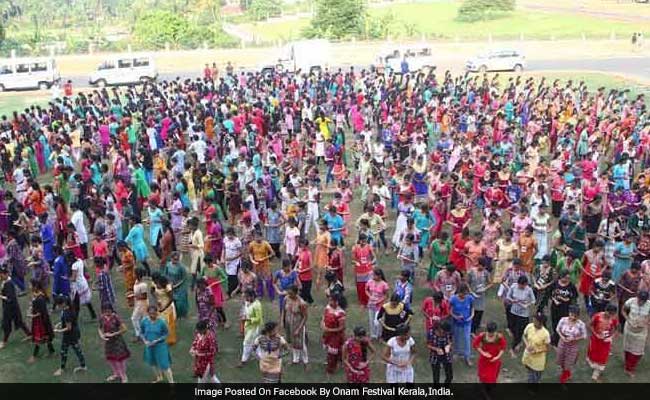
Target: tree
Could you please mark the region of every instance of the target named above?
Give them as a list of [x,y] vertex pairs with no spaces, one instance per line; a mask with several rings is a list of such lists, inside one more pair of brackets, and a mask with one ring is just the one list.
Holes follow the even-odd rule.
[[212,24],[221,26],[221,13],[220,15],[221,1],[219,0],[197,0],[196,6],[201,22],[205,16]]
[[365,30],[366,10],[366,6],[364,0],[315,0],[315,12],[310,24],[305,32],[306,36],[311,37],[320,37],[334,39],[338,39],[361,36]]
[[170,11],[165,11],[157,10],[147,12],[137,19],[134,28],[134,35],[137,42],[146,48],[157,49],[163,48],[167,43],[174,47],[179,47],[182,45],[195,45],[206,37],[200,38],[202,33],[207,33],[207,31],[201,31],[200,28],[193,28],[188,20],[177,14]]
[[497,18],[515,10],[515,0],[465,0],[458,10],[457,20],[469,22]]
[[252,0],[246,10],[247,13],[255,20],[265,20],[269,18],[269,17],[281,15],[282,10],[281,7],[281,0]]

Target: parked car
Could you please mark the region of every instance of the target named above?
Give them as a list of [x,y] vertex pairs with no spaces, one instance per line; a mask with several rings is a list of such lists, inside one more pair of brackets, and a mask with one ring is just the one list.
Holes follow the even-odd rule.
[[400,73],[402,69],[402,62],[406,61],[409,72],[416,72],[422,69],[435,66],[431,48],[425,45],[415,45],[415,46],[395,48],[385,48],[377,57],[376,64],[376,68],[385,70],[396,73]]
[[525,57],[519,52],[515,50],[497,50],[487,52],[468,60],[466,64],[466,70],[473,72],[501,71],[508,70],[519,72],[523,71],[526,66]]
[[55,62],[54,58],[12,58],[0,60],[0,91],[15,89],[36,89],[45,90],[51,87],[54,83],[60,79],[60,75]]
[[101,87],[109,85],[122,85],[127,84],[140,83],[157,79],[158,75],[154,60],[151,56],[145,56],[129,55],[127,56],[116,56],[106,59],[98,66],[96,71],[89,77],[89,84]]
[[266,78],[270,77],[276,74],[276,73],[280,73],[284,72],[284,68],[282,64],[278,64],[276,65],[263,65],[259,68],[260,72],[261,75]]

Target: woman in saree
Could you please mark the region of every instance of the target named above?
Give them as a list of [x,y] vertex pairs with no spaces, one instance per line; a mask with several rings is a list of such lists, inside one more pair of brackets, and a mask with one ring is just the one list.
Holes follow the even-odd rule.
[[152,289],[153,292],[157,301],[157,311],[165,321],[168,332],[166,339],[167,344],[171,346],[175,345],[177,341],[176,332],[176,311],[172,295],[173,290],[171,284],[165,276],[157,274],[152,278],[155,286]]

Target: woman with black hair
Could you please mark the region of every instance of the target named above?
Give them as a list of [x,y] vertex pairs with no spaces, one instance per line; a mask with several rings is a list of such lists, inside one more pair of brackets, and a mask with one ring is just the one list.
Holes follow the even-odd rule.
[[408,326],[412,317],[412,311],[406,307],[397,293],[393,293],[390,298],[390,301],[385,303],[380,307],[376,317],[382,328],[381,338],[383,342],[387,342],[392,338],[397,335],[397,327],[404,325]]
[[432,369],[434,386],[438,386],[440,382],[440,373],[441,365],[444,369],[445,375],[445,385],[451,384],[453,377],[452,354],[452,347],[453,341],[451,324],[447,321],[443,321],[428,332],[427,339],[427,347],[430,353],[429,359]]
[[282,361],[283,352],[288,350],[288,345],[284,338],[278,332],[278,323],[271,321],[265,324],[261,331],[261,335],[256,338],[252,350],[257,352],[259,359],[259,367],[262,374],[262,383],[281,383]]
[[343,346],[342,351],[342,358],[345,369],[346,378],[348,383],[369,383],[370,379],[370,370],[369,365],[376,352],[363,327],[358,326],[353,329],[353,336],[348,339]]
[[528,371],[528,384],[538,384],[546,365],[546,356],[550,342],[550,335],[548,331],[545,327],[546,315],[539,313],[535,315],[533,323],[528,324],[525,329],[523,335],[523,341],[525,345],[525,350],[521,361]]
[[105,381],[112,382],[119,378],[121,383],[127,383],[128,379],[126,372],[126,361],[130,356],[130,352],[122,335],[127,331],[127,327],[121,320],[110,304],[102,304],[102,314],[100,318],[98,332],[100,337],[104,343],[105,358],[112,370],[112,374]]
[[506,296],[507,300],[511,305],[510,312],[511,316],[513,340],[510,352],[512,357],[515,358],[520,344],[521,343],[524,330],[529,322],[530,312],[531,308],[535,303],[535,297],[533,291],[530,287],[526,276],[520,276],[517,281],[517,284],[510,287]]
[[173,299],[173,288],[167,277],[157,273],[155,273],[152,277],[155,286],[151,288],[157,302],[157,312],[159,312],[166,323],[167,330],[166,339],[167,344],[171,346],[175,345],[177,341],[176,330],[176,308]]
[[123,241],[129,244],[137,261],[141,262],[147,271],[151,271],[147,261],[148,255],[147,246],[144,237],[145,237],[144,230],[141,219],[134,215],[132,219],[134,224],[131,228],[128,234]]
[[194,338],[190,350],[190,354],[193,358],[193,368],[194,376],[198,379],[198,383],[221,383],[216,375],[214,358],[218,351],[216,338],[212,330],[208,329],[209,322],[205,320],[200,320],[196,325]]
[[393,383],[414,383],[414,371],[413,364],[415,357],[415,341],[409,333],[409,328],[407,324],[402,324],[396,327],[395,336],[386,342],[386,347],[382,355],[382,359],[387,363],[386,372],[386,382],[390,384]]
[[491,321],[487,323],[486,331],[475,336],[473,342],[473,346],[480,355],[477,365],[477,373],[480,382],[484,384],[496,384],[497,382],[501,367],[501,358],[505,351],[507,345],[503,334],[497,331],[497,324]]
[[570,280],[569,272],[566,270],[561,271],[557,280],[551,285],[550,289],[551,307],[550,305],[551,323],[551,344],[556,347],[560,338],[560,337],[556,330],[560,319],[569,315],[569,306],[577,302],[578,294],[576,287]]
[[281,326],[284,327],[286,339],[291,345],[293,357],[292,363],[297,364],[302,363],[306,369],[308,361],[307,344],[307,333],[306,326],[308,314],[308,305],[302,297],[298,295],[298,286],[292,285],[287,290],[287,295],[284,302],[284,306],[281,312]]
[[324,310],[324,314],[321,321],[320,326],[323,332],[322,338],[322,342],[327,354],[327,361],[326,372],[329,378],[335,372],[341,359],[341,351],[345,335],[346,314],[345,309],[347,305],[346,299],[337,292],[329,296],[329,301]]
[[78,322],[78,316],[73,307],[70,297],[58,296],[55,301],[56,307],[61,310],[61,322],[54,327],[54,332],[62,334],[61,348],[60,353],[61,357],[60,368],[54,372],[54,376],[61,376],[65,370],[69,348],[72,348],[79,361],[80,365],[73,370],[74,373],[87,370],[85,358],[81,348],[80,341],[81,335]]
[[34,344],[34,349],[32,355],[27,362],[31,364],[35,362],[40,352],[40,345],[46,344],[48,351],[50,355],[54,354],[55,350],[52,343],[54,338],[54,333],[47,305],[49,301],[42,283],[37,280],[31,280],[33,298],[31,304],[31,310],[28,316],[31,320],[32,341]]

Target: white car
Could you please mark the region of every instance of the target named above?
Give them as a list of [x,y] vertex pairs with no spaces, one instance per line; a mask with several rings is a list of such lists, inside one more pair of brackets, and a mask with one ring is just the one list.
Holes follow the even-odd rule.
[[515,50],[499,50],[497,51],[490,51],[468,60],[466,64],[466,70],[472,72],[503,71],[507,70],[512,71],[519,72],[523,71],[526,66],[525,57],[519,52]]
[[138,83],[156,80],[158,73],[153,58],[149,56],[126,55],[124,56],[116,56],[106,59],[98,66],[96,71],[89,77],[89,84],[101,87],[108,85],[120,85]]
[[406,61],[409,72],[415,72],[425,68],[429,68],[435,66],[435,64],[431,48],[425,45],[420,46],[397,48],[386,48],[377,58],[376,65],[393,72],[397,73],[401,72],[402,61]]

